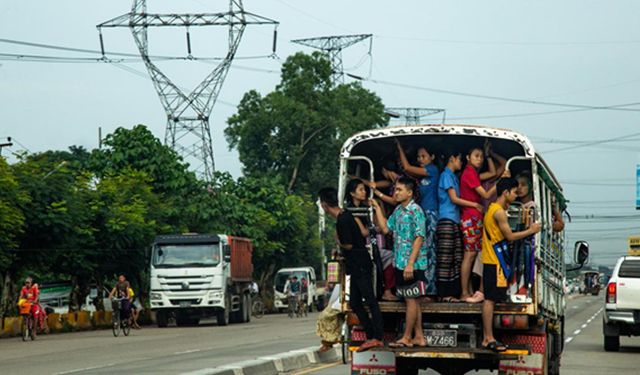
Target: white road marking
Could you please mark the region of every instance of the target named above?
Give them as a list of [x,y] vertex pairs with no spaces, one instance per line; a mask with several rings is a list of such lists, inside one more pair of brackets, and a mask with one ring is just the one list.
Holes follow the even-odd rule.
[[192,353],[201,351],[201,349],[192,349],[194,350],[189,350],[178,352],[173,353],[174,355],[178,355]]
[[580,331],[582,330],[578,329],[574,331],[573,334],[576,335],[580,334],[582,332]]
[[89,367],[77,369],[61,372],[56,373],[53,375],[62,375],[76,373],[81,372],[98,369],[109,367],[115,365],[115,363],[109,363],[109,364],[98,366]]
[[573,339],[573,337],[568,337],[565,341],[565,343],[568,343],[572,341]]
[[581,328],[583,329],[587,327],[588,323],[586,323],[582,325]]

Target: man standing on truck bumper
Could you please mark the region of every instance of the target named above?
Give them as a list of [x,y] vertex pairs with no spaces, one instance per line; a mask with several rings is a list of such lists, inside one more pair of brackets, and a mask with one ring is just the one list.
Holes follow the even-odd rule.
[[482,312],[484,338],[481,347],[497,352],[505,351],[507,346],[497,341],[493,335],[493,314],[496,302],[501,302],[506,299],[507,285],[507,278],[504,273],[505,265],[501,258],[501,252],[508,250],[508,243],[528,237],[540,231],[541,227],[540,223],[533,223],[527,230],[513,233],[511,229],[506,212],[509,207],[517,198],[518,182],[512,178],[503,178],[497,182],[497,191],[498,197],[496,202],[490,204],[484,218],[484,227],[482,245],[483,277],[485,296]]
[[[373,288],[372,260],[366,248],[366,242],[351,212],[339,208],[336,189],[330,188],[325,188],[319,191],[321,206],[326,213],[336,219],[336,228],[340,245],[346,261],[346,273],[351,276],[350,281],[350,306],[365,329],[367,339],[357,351],[362,351],[377,347],[383,347],[383,319]],[[363,298],[371,313],[371,318],[363,306]]]
[[[402,338],[389,346],[396,347],[428,346],[422,330],[422,316],[419,299],[427,294],[436,295],[435,280],[427,280],[425,272],[429,266],[435,267],[435,254],[431,254],[431,262],[429,262],[427,248],[424,242],[426,234],[426,219],[422,208],[413,201],[413,191],[415,184],[410,178],[402,177],[396,183],[394,197],[399,203],[387,221],[384,217],[376,200],[370,201],[376,210],[376,216],[382,233],[387,234],[392,232],[394,237],[394,264],[396,276],[396,285],[399,295],[403,288],[414,289],[415,293],[403,295],[406,305],[406,316],[405,329]],[[435,276],[435,271],[429,273]]]

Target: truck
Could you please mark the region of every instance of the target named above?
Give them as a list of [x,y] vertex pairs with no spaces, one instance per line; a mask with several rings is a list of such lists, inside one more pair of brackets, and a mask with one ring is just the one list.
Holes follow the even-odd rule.
[[251,317],[251,306],[250,289],[253,271],[252,256],[253,249],[251,240],[245,238],[222,234],[178,234],[156,236],[152,248],[150,270],[150,306],[158,327],[166,327],[172,319],[179,326],[199,324],[201,318],[215,317],[219,326],[224,326],[230,323],[249,322]]
[[605,351],[619,351],[620,347],[620,336],[640,336],[640,256],[626,256],[618,259],[615,266],[612,276],[608,282],[605,292],[605,310],[603,316],[603,325],[604,347]]
[[[542,231],[536,235],[527,250],[514,250],[514,259],[529,259],[517,265],[517,281],[511,281],[509,299],[504,303],[497,303],[494,312],[494,330],[497,338],[510,348],[500,354],[482,347],[482,303],[420,302],[423,318],[423,331],[429,345],[425,347],[374,350],[360,353],[355,351],[366,338],[355,314],[349,309],[348,288],[343,288],[341,297],[342,309],[346,316],[346,325],[343,329],[343,357],[351,362],[352,374],[370,374],[377,373],[415,375],[421,369],[429,368],[445,375],[463,374],[473,370],[498,370],[502,373],[558,374],[565,340],[565,293],[562,282],[566,277],[565,254],[567,246],[563,231],[553,232],[554,205],[562,212],[568,206],[561,186],[550,168],[527,137],[512,130],[472,125],[431,124],[423,125],[391,126],[360,132],[347,139],[340,151],[338,197],[341,207],[350,211],[356,216],[365,216],[373,223],[373,210],[369,207],[348,207],[345,201],[347,182],[354,176],[363,180],[376,181],[383,179],[380,161],[394,156],[397,141],[406,150],[417,151],[419,147],[426,146],[430,152],[451,148],[465,152],[490,142],[494,151],[504,157],[504,166],[513,176],[526,171],[531,175],[535,208],[526,208],[521,204],[514,204],[508,210],[509,223],[513,229],[521,229],[533,220],[542,223]],[[406,309],[403,302],[379,301],[384,321],[385,341],[390,342],[402,335]],[[577,241],[574,248],[574,262],[580,265],[587,261],[589,250],[587,242]],[[368,242],[370,253],[378,251],[374,232]],[[527,280],[523,287],[518,280],[525,274]],[[342,275],[342,285],[348,285],[348,276]],[[374,198],[373,191],[369,191],[370,199]],[[374,271],[375,278],[383,278]]]
[[308,283],[307,301],[305,301],[311,313],[313,306],[317,306],[317,294],[316,277],[314,268],[309,266],[303,267],[283,268],[278,270],[274,279],[274,305],[277,310],[284,313],[288,308],[288,301],[287,296],[285,293],[285,286],[290,277],[297,276],[299,280],[305,279]]

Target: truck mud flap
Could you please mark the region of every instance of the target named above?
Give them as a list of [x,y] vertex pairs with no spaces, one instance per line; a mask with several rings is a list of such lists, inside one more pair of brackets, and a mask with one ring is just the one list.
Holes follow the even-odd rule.
[[351,370],[350,374],[355,375],[396,375],[396,360],[394,352],[377,350],[376,351],[358,352],[352,352]]
[[514,360],[500,360],[499,375],[529,374],[534,375],[542,375],[544,372],[547,339],[545,333],[540,334],[514,334],[504,335],[500,337],[500,341],[508,345],[524,345],[530,348],[530,355],[518,355],[518,358]]

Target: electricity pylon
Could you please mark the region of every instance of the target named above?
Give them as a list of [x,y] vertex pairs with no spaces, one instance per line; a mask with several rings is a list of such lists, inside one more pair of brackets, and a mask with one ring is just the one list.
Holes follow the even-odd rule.
[[404,118],[406,122],[404,123],[407,125],[416,125],[420,124],[422,118],[435,114],[442,113],[442,123],[444,124],[446,116],[446,109],[428,108],[421,108],[399,107],[391,107],[389,108],[385,108],[385,112],[390,116],[396,118]]
[[335,86],[344,82],[344,76],[342,60],[342,50],[366,39],[369,39],[369,53],[371,52],[372,44],[372,34],[357,34],[355,35],[351,35],[331,36],[292,40],[291,42],[313,48],[323,51],[327,54],[332,66],[332,85]]
[[[130,12],[97,25],[100,36],[101,49],[104,57],[103,28],[126,27],[130,28],[141,57],[144,62],[167,116],[167,125],[164,142],[171,147],[182,156],[196,158],[201,164],[194,169],[206,180],[211,181],[215,167],[209,121],[211,113],[247,25],[278,25],[277,21],[245,11],[241,0],[229,0],[229,12],[192,14],[159,14],[147,13],[146,0],[134,0]],[[180,89],[150,58],[147,33],[150,27],[186,27],[188,57],[191,58],[191,45],[189,27],[227,26],[229,30],[228,37],[228,51],[219,63],[193,91],[187,93]],[[275,38],[273,47],[275,50]]]

